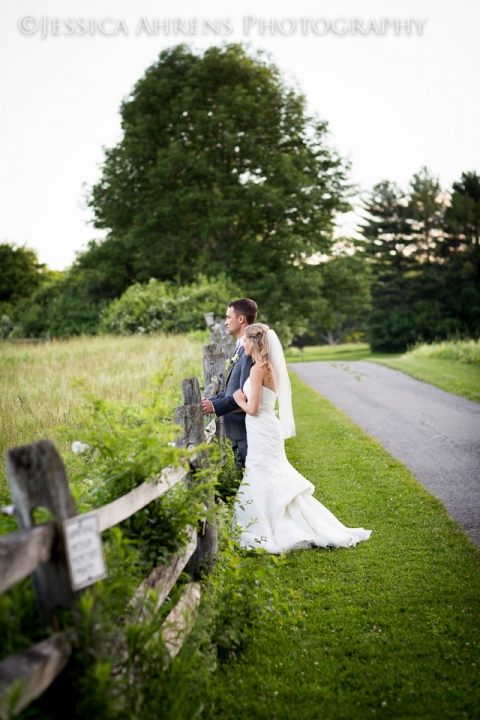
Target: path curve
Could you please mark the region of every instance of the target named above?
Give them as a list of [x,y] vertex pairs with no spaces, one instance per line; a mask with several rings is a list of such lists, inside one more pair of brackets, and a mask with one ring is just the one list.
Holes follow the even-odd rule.
[[349,362],[326,362],[291,363],[290,370],[344,412],[369,435],[377,439],[390,454],[404,463],[423,485],[445,505],[450,515],[460,523],[476,545],[480,546],[480,404],[441,390],[427,383],[416,380],[401,372],[378,364],[365,361]]

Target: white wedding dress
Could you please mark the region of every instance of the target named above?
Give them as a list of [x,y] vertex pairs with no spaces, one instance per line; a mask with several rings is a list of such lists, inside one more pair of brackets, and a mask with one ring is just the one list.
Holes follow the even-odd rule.
[[[315,487],[290,464],[285,454],[283,434],[280,422],[275,413],[276,393],[263,386],[259,412],[256,416],[246,415],[246,423],[248,448],[244,478],[239,488],[234,508],[236,524],[240,527],[240,545],[246,548],[263,548],[270,553],[278,554],[287,551],[315,546],[324,547],[350,547],[370,537],[372,531],[361,528],[347,528],[327,509],[312,496]],[[250,378],[243,386],[248,399],[250,388]]]

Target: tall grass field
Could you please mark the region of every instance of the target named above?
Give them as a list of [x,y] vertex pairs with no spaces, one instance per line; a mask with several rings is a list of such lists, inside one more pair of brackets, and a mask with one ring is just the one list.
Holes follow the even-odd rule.
[[[2,461],[0,468],[0,505],[8,501],[4,458],[8,448],[47,438],[52,439],[67,465],[67,470],[75,465],[76,458],[69,444],[58,435],[58,425],[75,426],[78,408],[83,402],[82,387],[96,397],[132,405],[141,404],[141,395],[151,388],[153,375],[168,372],[161,389],[172,409],[181,401],[181,380],[194,375],[201,377],[202,349],[201,341],[193,336],[137,336],[119,337],[101,336],[53,342],[35,345],[0,343],[0,450]],[[81,425],[77,430],[81,441]]]

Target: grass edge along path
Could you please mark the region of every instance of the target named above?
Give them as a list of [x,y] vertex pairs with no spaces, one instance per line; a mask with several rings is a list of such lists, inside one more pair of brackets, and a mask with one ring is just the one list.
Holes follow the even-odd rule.
[[371,539],[351,549],[311,549],[288,554],[287,564],[278,571],[275,583],[279,596],[289,604],[289,616],[276,619],[256,631],[255,639],[237,660],[220,666],[208,689],[210,717],[229,718],[316,720],[383,718],[432,718],[480,718],[480,554],[439,502],[424,489],[402,463],[394,459],[341,412],[296,377],[291,376],[298,436],[287,442],[287,453],[294,466],[316,485],[315,496],[348,525],[372,528]]
[[367,361],[377,363],[402,372],[418,380],[428,383],[445,391],[480,403],[480,366],[449,359],[421,357],[411,357],[407,352],[406,356],[387,358],[365,357]]

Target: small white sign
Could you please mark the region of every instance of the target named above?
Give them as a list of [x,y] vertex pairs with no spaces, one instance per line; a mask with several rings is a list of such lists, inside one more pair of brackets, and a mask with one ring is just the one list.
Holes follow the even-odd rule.
[[106,577],[107,573],[104,557],[101,536],[98,529],[98,518],[96,513],[92,512],[81,516],[72,518],[64,522],[64,528],[68,562],[72,586],[75,591],[80,590]]

